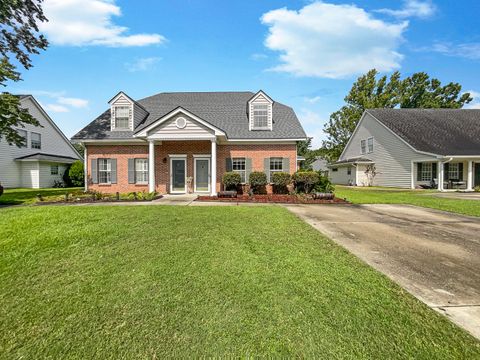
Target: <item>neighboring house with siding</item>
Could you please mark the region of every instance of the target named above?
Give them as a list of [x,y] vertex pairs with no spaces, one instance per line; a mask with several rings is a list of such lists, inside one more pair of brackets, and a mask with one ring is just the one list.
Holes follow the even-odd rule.
[[109,101],[110,108],[71,138],[85,145],[86,177],[86,189],[104,192],[156,191],[160,193],[187,193],[190,179],[192,192],[215,194],[222,189],[221,180],[224,172],[233,171],[240,173],[243,182],[247,182],[251,171],[265,171],[269,179],[271,173],[278,171],[292,173],[296,171],[297,151],[297,141],[307,140],[305,133],[292,108],[274,101],[264,91],[254,92],[193,92],[161,93],[136,101],[122,91]]
[[[329,165],[331,178],[334,183],[341,184],[363,186],[369,185],[406,188],[414,188],[432,186],[440,190],[453,189],[471,190],[475,186],[480,186],[480,110],[472,109],[372,109],[365,111],[348,143],[337,162]],[[373,168],[377,174],[373,178],[368,176]]]
[[41,128],[29,124],[17,128],[18,133],[25,138],[25,145],[21,147],[14,145],[9,145],[6,140],[0,137],[0,183],[7,188],[23,187],[28,188],[38,188],[53,187],[55,180],[62,181],[63,175],[68,165],[82,158],[69,141],[32,95],[19,95],[21,107],[28,110],[30,114],[40,122]]

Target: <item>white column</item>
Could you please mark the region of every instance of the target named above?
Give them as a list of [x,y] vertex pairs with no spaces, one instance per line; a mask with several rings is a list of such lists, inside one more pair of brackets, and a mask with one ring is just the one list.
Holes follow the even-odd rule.
[[154,155],[155,148],[154,141],[150,139],[149,144],[149,158],[148,156],[149,162],[149,169],[148,167],[149,173],[149,192],[154,192],[155,190],[155,153]]
[[468,166],[467,183],[467,191],[472,191],[473,189],[473,161],[471,160],[469,161],[468,162]]
[[84,147],[84,191],[87,192],[88,190],[88,160],[87,147],[85,143],[83,143]]
[[439,191],[443,191],[444,170],[444,165],[442,161],[438,161],[437,166],[437,171],[438,175],[437,177],[438,185],[438,189]]
[[411,164],[411,189],[415,189],[415,165],[416,163],[412,161]]
[[216,197],[217,193],[216,189],[217,175],[217,156],[216,139],[215,139],[211,141],[211,190],[211,195]]

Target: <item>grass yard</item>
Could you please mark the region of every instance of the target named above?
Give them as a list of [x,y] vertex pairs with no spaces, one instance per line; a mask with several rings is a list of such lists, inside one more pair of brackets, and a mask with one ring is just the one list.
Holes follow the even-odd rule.
[[37,202],[37,194],[41,194],[45,200],[52,200],[63,197],[67,191],[71,194],[83,192],[83,188],[79,187],[77,188],[51,188],[35,189],[27,188],[5,189],[3,194],[0,198],[0,205],[18,205],[23,204],[27,205]]
[[335,193],[337,197],[344,198],[353,203],[358,204],[407,204],[430,208],[473,216],[480,216],[480,201],[476,200],[443,198],[432,196],[435,190],[412,190],[394,189],[374,187],[370,188],[366,187],[351,187],[335,185]]
[[284,356],[330,358],[374,358],[383,359],[406,358],[441,359],[480,358],[480,343],[472,337],[415,299],[376,271],[364,264],[281,207],[185,207],[151,206],[106,207],[82,206],[44,206],[1,209],[0,215],[0,358],[99,358],[103,359],[211,356],[245,357],[250,356]]

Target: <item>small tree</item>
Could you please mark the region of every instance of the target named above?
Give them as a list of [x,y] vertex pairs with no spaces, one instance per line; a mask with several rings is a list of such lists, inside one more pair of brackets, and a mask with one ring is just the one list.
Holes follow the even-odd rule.
[[367,178],[367,186],[373,186],[375,177],[378,173],[374,164],[370,164],[366,166],[365,174]]
[[76,160],[71,166],[68,173],[72,185],[77,186],[83,186],[84,184],[84,165],[82,161]]
[[319,173],[315,171],[298,171],[293,175],[293,179],[295,183],[296,189],[296,190],[301,192],[310,193],[315,184],[317,184],[319,180]]
[[287,190],[287,186],[291,183],[291,176],[289,173],[285,172],[274,172],[271,176],[271,181],[273,185],[273,189],[275,193],[279,193],[284,194],[288,192]]
[[265,187],[267,184],[267,177],[265,173],[263,172],[251,172],[249,176],[249,183],[253,192],[256,194],[264,193],[266,192]]
[[224,186],[225,190],[237,190],[238,185],[242,184],[241,183],[241,177],[239,173],[235,172],[225,172],[222,178],[222,182]]

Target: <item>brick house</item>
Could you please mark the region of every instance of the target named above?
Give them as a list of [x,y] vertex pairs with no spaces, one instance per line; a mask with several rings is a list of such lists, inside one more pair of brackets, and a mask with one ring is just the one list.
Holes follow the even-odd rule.
[[72,137],[72,141],[85,144],[86,189],[109,193],[115,192],[154,191],[161,193],[183,193],[190,192],[215,194],[222,189],[221,180],[226,170],[239,172],[243,182],[248,182],[249,173],[253,171],[264,171],[269,179],[271,173],[276,171],[295,172],[297,167],[297,142],[306,139],[305,133],[292,108],[274,101],[262,91],[256,92],[199,92],[161,93],[136,101],[122,91],[109,101],[110,108]]

